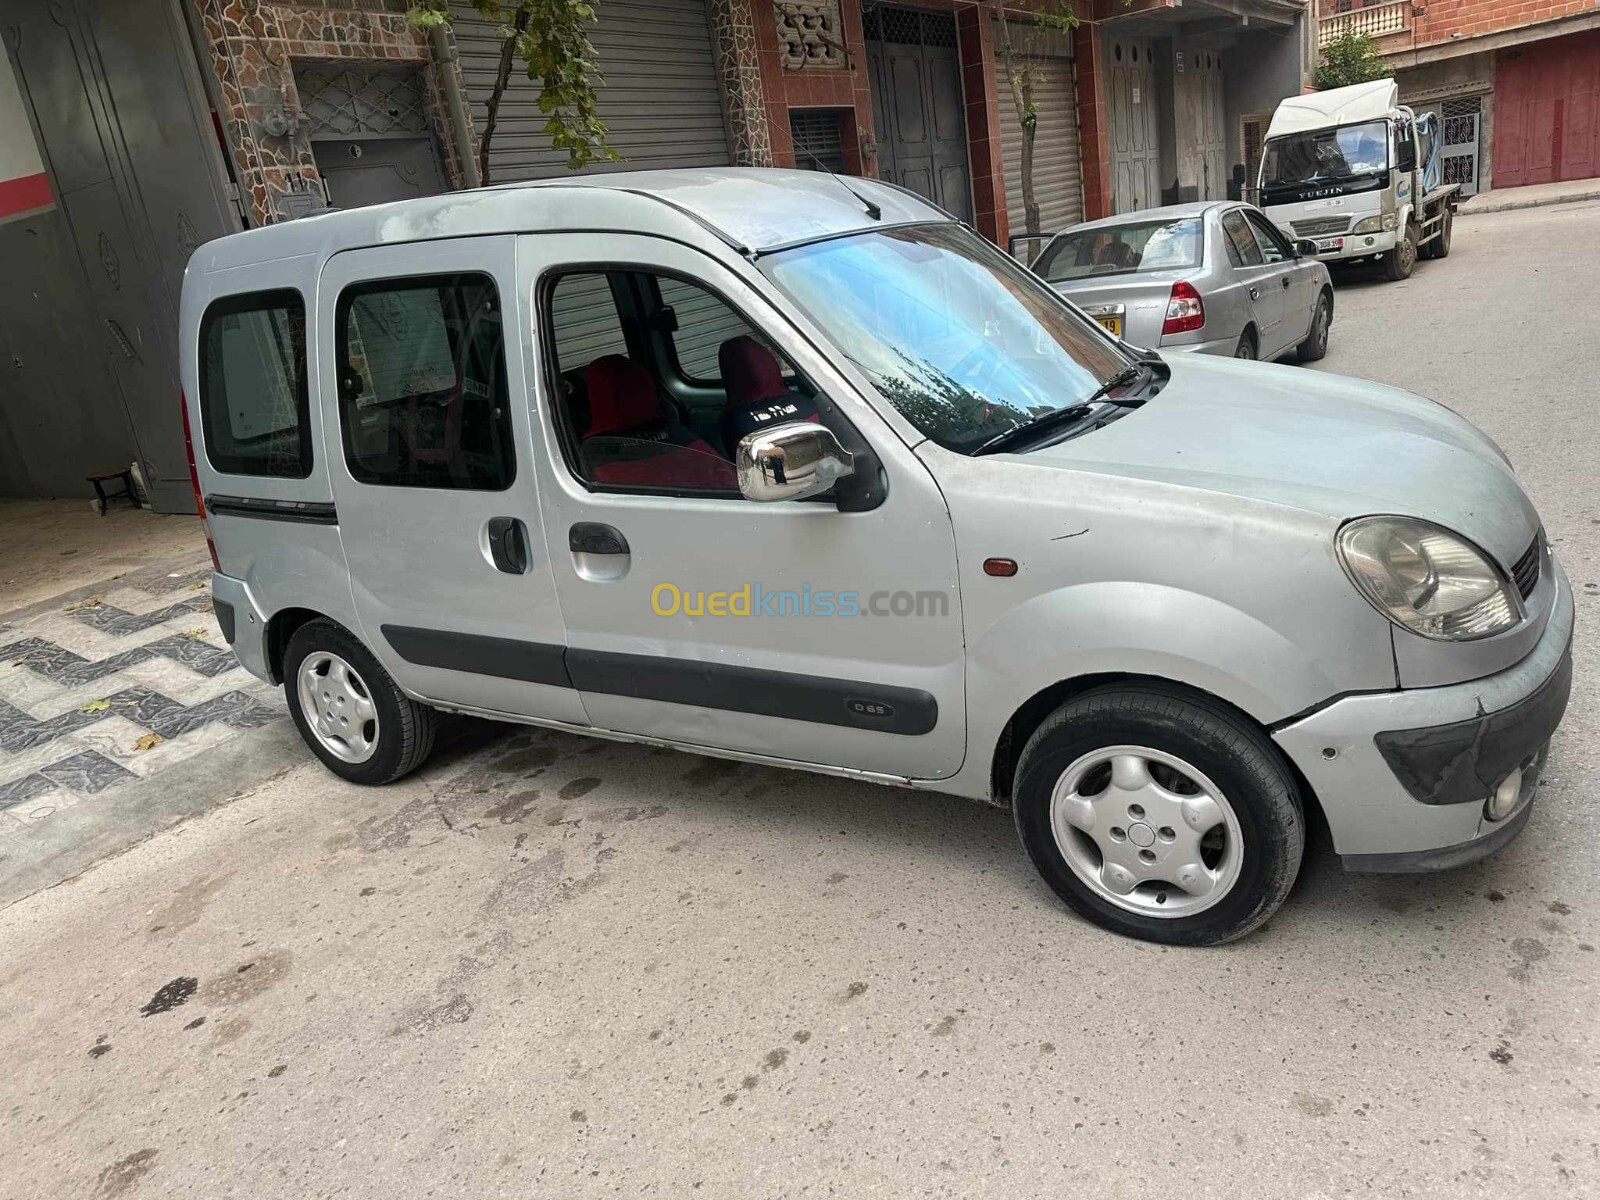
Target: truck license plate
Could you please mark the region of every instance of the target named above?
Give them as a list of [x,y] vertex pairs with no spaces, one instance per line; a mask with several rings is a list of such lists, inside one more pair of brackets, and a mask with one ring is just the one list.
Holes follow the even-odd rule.
[[1326,239],[1319,239],[1316,244],[1318,252],[1321,253],[1340,250],[1343,246],[1344,238],[1328,238]]

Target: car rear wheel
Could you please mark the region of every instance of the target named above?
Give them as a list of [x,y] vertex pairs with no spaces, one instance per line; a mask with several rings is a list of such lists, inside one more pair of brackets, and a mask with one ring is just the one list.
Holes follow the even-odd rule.
[[1251,330],[1247,329],[1241,333],[1233,355],[1236,359],[1253,360],[1257,358],[1257,347],[1254,335]]
[[1408,223],[1403,235],[1395,247],[1384,256],[1383,262],[1385,277],[1391,281],[1399,281],[1409,278],[1414,269],[1418,253],[1416,229],[1414,225]]
[[1019,759],[1013,811],[1020,837],[1041,876],[1074,911],[1112,932],[1164,944],[1211,945],[1241,938],[1269,920],[1291,890],[1303,855],[1305,823],[1294,774],[1278,750],[1255,725],[1214,700],[1173,687],[1114,685],[1085,693],[1059,708],[1030,738]]
[[1316,361],[1325,357],[1331,322],[1332,301],[1330,293],[1324,290],[1319,295],[1307,336],[1297,347],[1296,353],[1299,361],[1303,363]]
[[371,785],[391,783],[419,767],[432,749],[435,732],[435,711],[408,698],[365,646],[351,632],[332,620],[320,618],[297,628],[285,651],[283,677],[290,714],[307,745],[330,770],[350,782]]

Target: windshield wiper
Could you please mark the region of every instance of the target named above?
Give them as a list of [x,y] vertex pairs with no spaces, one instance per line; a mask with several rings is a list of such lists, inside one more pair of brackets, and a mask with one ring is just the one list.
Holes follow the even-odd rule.
[[1059,425],[1078,421],[1090,415],[1092,410],[1087,403],[1082,403],[1049,412],[1021,423],[1003,431],[978,445],[970,454],[976,456],[997,452],[1008,448],[1027,437],[1040,433]]
[[1080,404],[1087,405],[1107,396],[1109,392],[1121,387],[1131,386],[1147,371],[1151,370],[1150,363],[1138,361],[1122,369],[1106,380]]
[[1094,402],[1107,398],[1108,393],[1120,387],[1129,386],[1136,382],[1147,372],[1154,373],[1153,365],[1144,361],[1138,361],[1122,369],[1106,380],[1084,400],[1065,408],[1045,413],[1003,431],[977,446],[970,454],[976,456],[998,452],[1009,448],[1021,441],[1046,432],[1051,429],[1078,421],[1092,414]]

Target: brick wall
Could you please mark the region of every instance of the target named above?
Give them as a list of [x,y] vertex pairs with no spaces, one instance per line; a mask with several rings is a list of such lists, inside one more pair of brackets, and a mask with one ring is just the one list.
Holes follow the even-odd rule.
[[319,176],[309,136],[299,125],[282,133],[272,133],[273,118],[296,118],[300,111],[293,71],[294,60],[341,59],[369,62],[411,62],[423,65],[430,98],[429,115],[450,182],[458,180],[452,142],[443,129],[436,74],[426,36],[409,25],[403,13],[352,8],[324,8],[314,2],[268,4],[253,0],[192,0],[201,16],[209,61],[204,64],[214,73],[224,110],[219,114],[252,224],[266,224],[292,213],[294,200],[318,188]]
[[[1379,47],[1385,54],[1516,29],[1595,10],[1595,0],[1418,0],[1411,5],[1407,30],[1380,38]],[[1350,0],[1318,0],[1319,16],[1325,17],[1363,6]]]

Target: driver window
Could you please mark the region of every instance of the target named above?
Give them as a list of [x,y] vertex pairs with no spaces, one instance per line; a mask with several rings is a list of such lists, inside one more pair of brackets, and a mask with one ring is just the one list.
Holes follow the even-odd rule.
[[1256,236],[1264,261],[1270,265],[1290,260],[1293,256],[1287,243],[1274,226],[1256,213],[1245,211],[1245,216]]
[[1223,214],[1221,222],[1225,234],[1243,266],[1263,265],[1263,257],[1261,248],[1245,221],[1241,210],[1231,210]]
[[[544,289],[545,350],[551,375],[558,380],[556,412],[574,473],[586,483],[604,489],[672,495],[703,494],[740,499],[733,459],[740,438],[758,429],[785,422],[822,420],[814,391],[795,370],[737,311],[712,291],[674,277],[628,268],[590,268],[558,274]],[[698,388],[721,394],[718,402],[707,408],[686,406],[669,385],[691,371]]]

